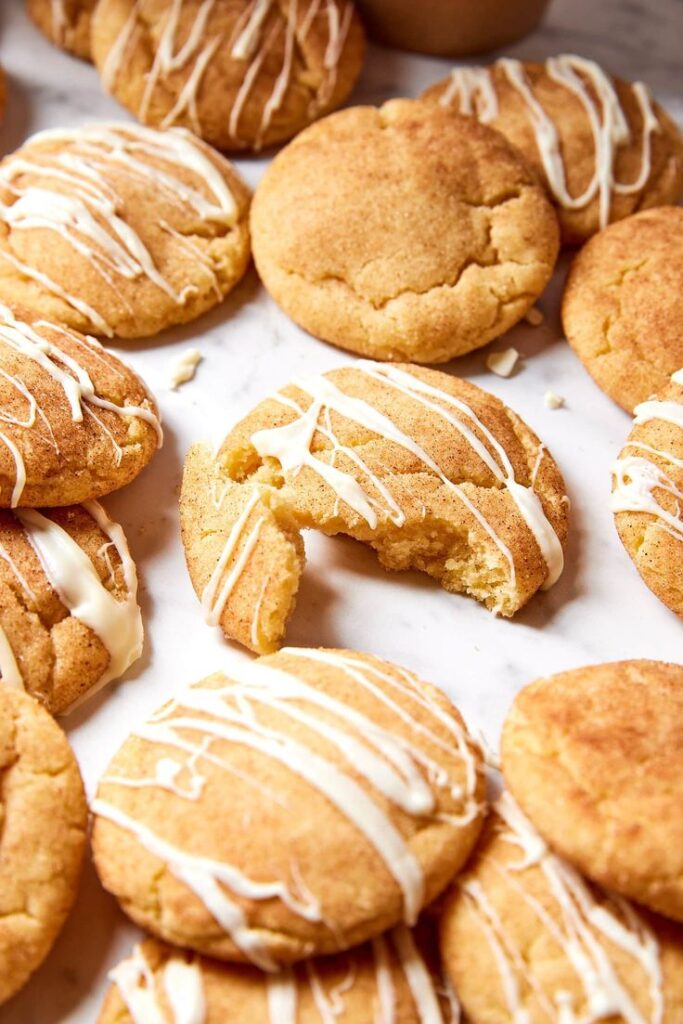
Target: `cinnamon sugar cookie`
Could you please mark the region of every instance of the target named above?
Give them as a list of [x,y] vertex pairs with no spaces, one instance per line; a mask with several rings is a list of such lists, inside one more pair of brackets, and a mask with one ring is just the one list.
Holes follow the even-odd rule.
[[444,965],[470,1024],[498,1024],[512,1020],[532,1024],[609,1020],[611,1024],[677,1024],[683,1018],[683,935],[679,927],[636,909],[625,900],[589,885],[570,865],[552,853],[506,792],[489,820],[473,860],[446,898],[441,924],[441,943]]
[[505,723],[501,746],[504,777],[516,799],[551,847],[593,880],[673,918],[683,920],[683,824],[677,811],[683,798],[683,666],[653,661],[622,661],[572,670],[531,684],[517,695]]
[[137,601],[137,574],[122,530],[95,501],[85,505],[41,511],[24,509],[11,512],[0,511],[0,683],[26,689],[53,713],[59,713],[122,674],[141,654],[143,638],[142,620]]
[[613,468],[614,478],[611,504],[620,538],[646,584],[671,610],[683,617],[683,369],[673,375],[669,384],[657,396],[636,406],[634,424],[626,444]]
[[486,344],[520,320],[543,290],[552,273],[558,250],[558,232],[555,214],[533,172],[500,134],[441,108],[406,100],[393,100],[381,107],[355,107],[332,115],[298,135],[270,164],[255,194],[251,220],[255,262],[266,287],[285,312],[312,335],[372,358],[440,363]]
[[92,53],[107,90],[144,123],[165,128],[175,125],[185,126],[221,150],[256,149],[287,140],[315,119],[338,107],[349,94],[361,70],[365,36],[351,0],[223,0],[172,0],[100,0],[93,18]]
[[0,686],[0,904],[0,1004],[4,1002],[19,990],[48,954],[75,899],[86,840],[87,806],[77,763],[64,735],[44,709],[30,697],[9,686]]
[[163,439],[155,401],[137,374],[94,340],[57,324],[36,319],[24,311],[13,311],[0,304],[0,507],[60,506],[100,497],[128,483],[144,468]]
[[579,244],[612,221],[619,220],[641,209],[676,202],[683,188],[683,142],[676,124],[654,100],[644,83],[629,83],[610,76],[597,63],[575,55],[559,55],[542,63],[504,58],[487,67],[461,67],[426,91],[422,99],[473,116],[499,130],[515,145],[538,172],[555,203],[565,244]]
[[95,862],[102,882],[135,921],[161,939],[225,960],[250,961],[264,969],[351,947],[399,923],[414,924],[422,908],[439,894],[464,863],[480,830],[486,796],[481,755],[468,736],[459,713],[441,692],[401,669],[371,656],[348,651],[296,649],[237,665],[184,690],[130,735],[109,766],[93,802]]
[[249,261],[248,191],[229,163],[188,132],[180,129],[162,132],[129,124],[102,123],[73,129],[41,132],[0,163],[0,301],[21,304],[47,319],[96,334],[129,338],[147,335],[193,319],[222,300],[243,274]]
[[683,367],[683,208],[666,206],[636,214],[610,226],[590,240],[575,257],[568,276],[562,302],[562,320],[567,339],[600,388],[629,412],[666,386],[672,373]]
[[446,590],[472,595],[496,613],[511,617],[540,588],[552,586],[561,573],[569,516],[562,477],[552,457],[524,423],[492,395],[463,380],[407,364],[394,366],[363,361],[318,377],[302,377],[262,403],[230,432],[216,455],[205,445],[195,445],[187,456],[181,498],[181,526],[190,575],[208,621],[221,626],[226,635],[261,653],[279,646],[293,605],[303,564],[300,529],[315,528],[331,535],[343,533],[374,547],[385,569],[418,569],[436,578]]
[[92,15],[98,0],[26,0],[27,11],[33,22],[49,40],[59,47],[85,60],[91,60],[90,32]]
[[154,1020],[158,1024],[246,1024],[320,1024],[321,1020],[342,1024],[363,1024],[369,1020],[407,1024],[445,1024],[458,1019],[447,1011],[456,1005],[453,994],[446,993],[422,947],[422,935],[399,925],[385,935],[348,953],[317,959],[278,974],[267,974],[247,966],[234,966],[182,952],[150,939],[134,949],[132,955],[110,972],[111,985],[97,1024],[135,1024]]

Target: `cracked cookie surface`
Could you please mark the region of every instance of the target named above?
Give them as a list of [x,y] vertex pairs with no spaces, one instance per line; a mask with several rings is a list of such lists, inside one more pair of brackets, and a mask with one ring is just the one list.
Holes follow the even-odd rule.
[[93,801],[95,862],[102,882],[137,923],[164,940],[225,960],[249,961],[266,970],[318,954],[345,950],[402,922],[410,926],[463,865],[478,835],[486,804],[481,752],[470,739],[458,711],[440,691],[397,666],[365,654],[348,651],[296,648],[235,666],[187,688],[132,732],[108,767]]
[[364,53],[364,32],[351,0],[239,0],[219,0],[208,5],[196,0],[170,4],[164,0],[100,0],[93,18],[92,46],[94,59],[107,89],[142,122],[163,128],[178,125],[189,128],[218,149],[230,151],[259,148],[287,140],[314,120],[339,106],[350,92],[360,72]]
[[381,108],[357,107],[334,114],[303,132],[274,159],[256,191],[251,218],[255,262],[266,287],[283,310],[310,333],[344,348],[376,358],[438,363],[480,347],[507,330],[532,306],[552,275],[558,249],[558,229],[555,214],[533,172],[499,133],[440,108],[407,100],[392,100]]
[[646,660],[611,663],[572,670],[531,684],[518,694],[504,726],[501,746],[504,777],[516,799],[550,846],[596,882],[672,918],[683,921],[683,828],[678,811],[682,795],[683,666]]
[[483,836],[467,869],[444,900],[441,922],[441,949],[445,968],[470,1024],[497,1024],[513,1020],[534,1024],[605,1019],[616,1024],[635,1022],[677,1024],[683,1012],[683,937],[679,927],[585,881],[570,865],[550,851],[506,791],[487,821]]
[[250,193],[230,164],[187,130],[175,129],[164,132],[125,123],[96,123],[79,128],[41,132],[0,163],[0,301],[20,305],[47,319],[93,334],[130,338],[154,334],[171,325],[189,322],[221,301],[242,276],[248,264],[250,250],[247,217]]
[[195,445],[187,456],[181,498],[182,535],[190,574],[208,622],[220,625],[226,635],[263,654],[281,643],[304,565],[300,531],[311,527],[330,535],[345,534],[372,546],[386,570],[418,569],[436,578],[445,589],[474,596],[495,612],[511,617],[541,587],[552,585],[561,573],[568,526],[568,510],[562,477],[552,457],[528,427],[496,397],[463,380],[408,364],[391,365],[363,361],[318,377],[302,377],[262,403],[232,430],[215,456],[205,445]]
[[44,709],[28,695],[8,686],[0,686],[0,1004],[20,989],[47,955],[75,899],[86,840],[87,806],[78,767],[65,736]]
[[26,0],[26,9],[33,22],[49,40],[57,46],[85,60],[91,60],[91,24],[93,12],[98,0]]
[[600,388],[628,412],[666,386],[671,375],[683,367],[683,208],[669,206],[644,211],[610,226],[590,240],[574,259],[566,283],[562,304],[562,321],[568,340]]

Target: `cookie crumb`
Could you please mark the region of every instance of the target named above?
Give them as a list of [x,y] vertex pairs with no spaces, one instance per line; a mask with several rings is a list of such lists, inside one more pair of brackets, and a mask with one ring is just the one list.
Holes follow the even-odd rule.
[[544,315],[541,310],[536,307],[532,307],[525,315],[524,320],[532,326],[540,326],[544,321]]
[[556,410],[565,407],[565,399],[561,396],[558,395],[551,390],[549,390],[545,393],[544,400],[545,408]]
[[198,364],[202,361],[203,357],[199,350],[195,348],[190,348],[183,353],[174,363],[171,368],[171,379],[170,386],[171,390],[177,390],[181,385],[190,381],[194,378]]
[[506,378],[510,377],[514,370],[520,358],[520,353],[514,348],[509,348],[502,351],[490,353],[487,357],[486,362],[487,368],[499,376]]

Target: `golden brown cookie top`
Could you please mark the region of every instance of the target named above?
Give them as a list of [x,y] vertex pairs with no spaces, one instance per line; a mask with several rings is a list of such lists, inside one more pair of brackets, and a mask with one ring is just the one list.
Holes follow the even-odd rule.
[[646,85],[639,82],[631,84],[612,77],[593,61],[574,55],[562,54],[543,63],[504,58],[487,67],[456,68],[448,78],[429,88],[422,98],[476,117],[502,132],[519,149],[540,174],[557,206],[564,243],[578,244],[608,224],[638,210],[677,201],[683,187],[683,143],[676,125],[653,99]]
[[375,107],[353,107],[334,114],[304,131],[273,159],[256,191],[251,217],[255,262],[267,288],[285,311],[306,330],[335,344],[372,357],[439,363],[483,345],[523,317],[552,274],[558,250],[557,219],[533,171],[500,134],[441,107],[400,99]]
[[250,194],[230,164],[193,135],[181,128],[165,132],[130,124],[98,123],[76,128],[41,132],[0,163],[0,300],[25,306],[41,316],[78,329],[108,336],[137,337],[192,319],[221,299],[242,275],[250,256],[246,218]]
[[613,467],[614,476],[611,503],[620,537],[646,583],[659,599],[679,615],[683,615],[683,370],[678,370],[660,393],[636,406],[634,424],[626,444]]
[[210,3],[186,0],[171,4],[163,0],[101,0],[93,18],[93,56],[106,88],[142,122],[159,127],[186,126],[221,150],[256,149],[287,140],[312,121],[342,104],[360,73],[364,52],[364,34],[351,0],[214,0]]
[[469,737],[458,711],[441,692],[402,669],[368,655],[347,651],[291,648],[211,677],[185,690],[134,731],[107,768],[94,801],[94,849],[99,876],[133,919],[161,938],[223,959],[253,962],[263,968],[349,948],[402,921],[413,925],[422,907],[434,899],[463,864],[480,830],[485,799],[481,754]]
[[683,367],[683,208],[664,206],[638,213],[610,226],[591,239],[575,257],[568,276],[562,302],[562,320],[568,340],[600,388],[629,412],[667,385],[671,374]]
[[673,918],[683,919],[683,831],[677,811],[683,786],[683,666],[652,661],[626,661],[575,669],[531,684],[518,694],[504,726],[502,744],[503,774],[513,794],[550,846],[599,883]]
[[98,0],[27,0],[26,6],[30,17],[47,38],[57,46],[87,61],[91,58],[90,38],[92,14]]
[[160,1024],[175,1024],[180,1019],[197,1024],[317,1024],[322,1019],[344,1024],[360,1024],[371,1019],[384,1022],[399,1020],[404,1024],[444,1024],[452,1019],[442,980],[436,976],[428,950],[423,950],[423,928],[413,931],[400,925],[369,943],[340,955],[315,959],[273,975],[250,967],[230,965],[180,951],[149,939],[109,973],[112,982],[97,1024],[135,1024],[154,1020]]
[[0,507],[61,506],[102,496],[128,483],[143,469],[163,440],[156,401],[134,370],[104,349],[95,339],[25,312],[0,305]]
[[[680,928],[634,907],[625,900],[590,885],[570,865],[551,852],[507,792],[490,818],[473,859],[446,899],[441,922],[441,947],[445,968],[470,1024],[493,1024],[498,1021],[523,1020],[528,1024],[545,1024],[549,1022],[609,1020],[615,1024],[676,1024],[683,1012],[683,938]],[[566,829],[571,830],[574,820],[565,818]]]
[[69,709],[74,703],[117,678],[142,654],[143,628],[137,597],[137,575],[122,528],[111,520],[99,503],[89,501],[86,505],[38,511],[32,510],[0,511],[0,682],[27,690],[54,714]]
[[0,892],[0,1004],[18,991],[46,956],[75,898],[86,839],[87,805],[77,764],[64,734],[43,708],[29,696],[10,686],[0,685]]

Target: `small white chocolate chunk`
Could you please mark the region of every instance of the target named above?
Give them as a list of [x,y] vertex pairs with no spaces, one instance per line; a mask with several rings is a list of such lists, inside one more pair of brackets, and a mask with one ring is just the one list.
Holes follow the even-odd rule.
[[488,355],[486,361],[487,368],[499,376],[507,378],[512,374],[520,358],[520,354],[516,349],[512,347],[499,352],[493,352]]
[[565,403],[565,399],[561,396],[558,395],[551,390],[545,392],[544,401],[545,406],[550,409],[556,410],[564,407]]
[[177,390],[181,385],[190,381],[194,378],[197,366],[202,361],[203,357],[199,350],[195,348],[191,348],[186,350],[173,364],[171,368],[171,381],[170,386],[172,390]]

